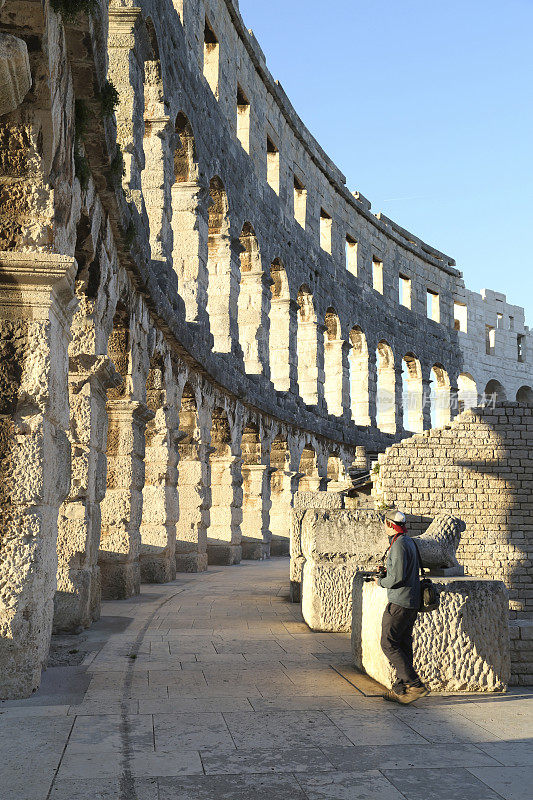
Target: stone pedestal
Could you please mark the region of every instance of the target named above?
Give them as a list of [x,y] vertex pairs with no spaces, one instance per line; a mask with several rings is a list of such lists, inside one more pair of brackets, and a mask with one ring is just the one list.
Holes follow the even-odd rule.
[[72,477],[69,495],[59,510],[57,551],[58,555],[57,588],[54,601],[54,631],[59,632],[72,632],[89,626],[100,614],[101,591],[98,558],[101,530],[100,504],[106,492],[106,451],[107,433],[106,390],[121,380],[108,356],[81,354],[71,355],[69,362],[70,440],[72,447]]
[[47,658],[52,625],[57,563],[56,547],[58,509],[68,493],[70,479],[70,446],[66,433],[69,424],[67,351],[74,308],[74,277],[77,269],[74,259],[56,254],[1,252],[0,257],[0,568],[0,699],[26,697],[39,686],[41,669]]
[[[440,607],[436,611],[418,615],[413,637],[415,668],[422,679],[432,691],[447,692],[486,692],[505,691],[510,675],[510,646],[508,616],[508,594],[503,582],[469,578],[434,578],[440,597]],[[352,654],[354,665],[388,688],[392,685],[393,671],[380,646],[381,622],[387,602],[387,591],[372,582],[364,582],[361,574],[354,579],[353,593]]]
[[242,467],[243,487],[242,549],[242,559],[261,560],[270,556],[270,541],[269,518],[270,501],[269,468],[265,465],[245,465]]
[[144,459],[145,453],[145,427],[154,415],[143,403],[125,399],[107,401],[108,423],[107,451],[108,463],[107,491],[101,505],[102,517],[102,528],[99,559],[103,597],[107,599],[124,599],[140,592],[140,575],[139,558],[141,538],[140,531],[145,473]]

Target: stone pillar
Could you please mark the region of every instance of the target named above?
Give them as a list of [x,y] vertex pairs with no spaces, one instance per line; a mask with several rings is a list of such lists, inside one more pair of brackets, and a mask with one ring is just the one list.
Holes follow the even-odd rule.
[[232,253],[233,249],[228,231],[209,235],[209,265],[208,310],[210,329],[214,339],[214,352],[230,353],[232,349],[232,340],[238,341],[238,336],[234,336],[237,332],[234,328],[233,320],[237,321],[237,302],[240,280],[240,270]]
[[454,419],[460,412],[459,407],[459,390],[457,384],[452,384],[450,387],[450,421]]
[[2,252],[0,258],[0,542],[0,699],[26,697],[39,686],[41,671],[47,657],[52,627],[57,561],[56,547],[58,509],[68,493],[70,478],[70,446],[66,433],[69,423],[68,394],[68,353],[69,331],[75,304],[74,293],[75,259],[55,254]]
[[155,417],[145,404],[127,398],[107,402],[108,422],[107,453],[108,463],[107,491],[101,505],[102,517],[102,529],[99,559],[103,597],[110,599],[124,599],[140,592],[140,572],[139,559],[141,539],[140,530],[142,516],[143,490],[145,475],[145,425]]
[[211,473],[211,502],[207,549],[209,564],[231,565],[239,563],[242,556],[241,538],[242,504],[243,494],[242,489],[241,458],[233,455],[225,456],[212,456],[210,461]]
[[[0,115],[6,114],[12,111],[21,104],[32,83],[31,73],[26,42],[10,34],[0,33]],[[1,1],[0,8],[5,4]]]
[[344,375],[343,352],[344,341],[341,339],[328,339],[326,334],[324,337],[324,370],[325,374],[324,393],[325,400],[328,413],[335,416],[342,416],[343,412],[344,388]]
[[301,476],[297,471],[278,469],[273,472],[271,482],[271,495],[270,528],[272,536],[270,548],[270,556],[290,556],[290,540],[291,518],[294,494],[297,490],[297,480]]
[[269,346],[270,354],[270,371],[271,379],[277,391],[289,391],[291,387],[291,364],[290,353],[291,347],[290,342],[291,322],[290,315],[292,306],[296,311],[297,305],[289,298],[273,298],[271,301]]
[[208,284],[207,255],[208,226],[207,215],[203,213],[205,191],[195,182],[177,182],[171,188],[172,206],[173,256],[173,266],[178,278],[178,290],[185,303],[187,321],[196,322],[206,322]]
[[[145,135],[144,139],[145,167],[142,173],[142,188],[144,200],[149,222],[150,244],[152,260],[163,262],[167,260],[170,254],[171,230],[171,207],[170,192],[168,188],[170,181],[170,140],[172,128],[168,116],[162,114],[145,118]],[[147,66],[153,64],[158,62],[147,62]]]
[[177,525],[179,510],[177,483],[178,478],[177,411],[175,403],[168,402],[163,388],[158,389],[148,388],[148,404],[155,417],[146,424],[146,440],[144,464],[145,478],[142,494],[142,511],[140,561],[141,581],[145,583],[164,583],[175,579],[176,573],[176,562],[175,558]]
[[72,477],[69,495],[59,510],[57,551],[58,555],[57,586],[54,602],[54,631],[59,632],[74,632],[87,627],[100,616],[101,591],[98,558],[101,530],[101,515],[100,504],[105,495],[107,466],[106,459],[107,427],[106,390],[121,381],[107,355],[73,354],[69,360],[70,441],[72,446]]
[[369,426],[376,428],[377,426],[377,371],[378,367],[377,364],[376,347],[372,348],[369,348],[368,359],[368,384],[369,406]]
[[202,444],[195,443],[188,445],[180,445],[179,477],[178,481],[179,491],[179,517],[176,536],[176,571],[193,573],[205,571],[208,565],[207,548],[207,530],[209,523],[210,495],[208,490],[210,474],[209,457],[210,448]]
[[245,370],[248,374],[265,375],[265,368],[268,363],[268,342],[267,325],[263,308],[265,295],[264,287],[266,281],[271,279],[263,274],[261,261],[259,257],[252,260],[251,270],[244,270],[241,266],[241,277],[238,310],[239,341],[243,354]]
[[270,471],[268,465],[258,464],[249,464],[242,467],[243,486],[242,533],[242,559],[261,560],[270,556],[270,545],[271,535],[269,527],[269,514],[271,505],[270,498]]
[[432,427],[431,402],[431,381],[429,377],[423,377],[422,380],[423,406],[422,410],[423,422],[423,430],[430,430]]

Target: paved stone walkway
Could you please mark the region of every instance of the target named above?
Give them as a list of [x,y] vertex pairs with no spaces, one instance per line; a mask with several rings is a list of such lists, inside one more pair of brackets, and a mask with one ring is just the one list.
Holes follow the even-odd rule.
[[302,621],[298,607],[287,603],[288,560],[274,559],[268,563],[246,562],[237,567],[212,568],[202,576],[183,576],[168,586],[145,586],[139,599],[104,604],[102,620],[81,638],[91,650],[81,665],[48,668],[40,692],[28,700],[0,704],[0,800],[292,800],[533,800],[533,692],[524,692],[495,697],[426,698],[410,708],[392,707],[379,698],[364,696],[330,667],[349,663],[349,637],[342,635],[311,633]]

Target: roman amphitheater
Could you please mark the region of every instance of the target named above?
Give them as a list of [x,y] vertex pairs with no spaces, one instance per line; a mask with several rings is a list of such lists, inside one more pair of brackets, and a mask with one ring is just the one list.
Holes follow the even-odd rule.
[[422,531],[439,507],[466,519],[460,555],[469,574],[505,580],[510,596],[514,682],[527,682],[532,676],[533,562],[533,339],[521,309],[496,290],[468,290],[456,262],[373,209],[364,195],[347,187],[344,177],[303,124],[280,85],[269,73],[263,51],[240,17],[237,0],[10,0],[1,4],[0,67],[0,311],[1,315],[0,698],[26,697],[38,688],[52,635],[86,630],[99,618],[102,599],[118,601],[139,594],[141,585],[174,582],[176,574],[290,554],[291,513],[297,493],[343,494],[357,478],[374,469],[374,502],[398,502]]

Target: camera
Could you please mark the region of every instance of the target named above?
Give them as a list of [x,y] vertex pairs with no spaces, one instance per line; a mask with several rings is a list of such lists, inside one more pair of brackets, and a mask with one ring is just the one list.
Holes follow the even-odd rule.
[[380,564],[377,569],[373,572],[368,572],[364,578],[364,582],[372,582],[377,577],[381,578],[385,576],[387,572],[386,567],[382,564]]

